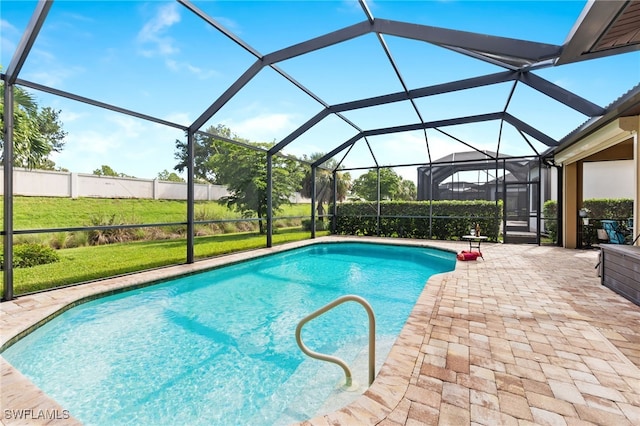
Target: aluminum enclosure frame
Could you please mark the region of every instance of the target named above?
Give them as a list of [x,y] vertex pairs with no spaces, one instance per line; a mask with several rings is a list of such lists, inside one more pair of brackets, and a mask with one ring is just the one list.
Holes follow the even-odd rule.
[[[580,26],[584,21],[611,20],[620,12],[618,2],[597,1],[589,2],[564,45],[555,45],[375,18],[364,0],[358,0],[366,20],[337,30],[263,55],[188,0],[175,0],[181,5],[255,57],[255,62],[189,125],[175,123],[24,80],[18,77],[53,4],[53,0],[39,0],[21,41],[2,79],[5,85],[5,126],[3,154],[4,171],[4,224],[3,229],[4,255],[4,301],[13,298],[13,139],[13,87],[17,84],[185,131],[187,139],[187,164],[188,182],[187,205],[187,263],[194,263],[194,147],[196,134],[209,135],[200,129],[244,87],[265,68],[269,67],[319,104],[322,110],[267,150],[214,135],[209,136],[250,149],[265,151],[267,160],[267,247],[272,245],[273,222],[272,199],[272,157],[281,153],[286,147],[329,116],[336,116],[353,129],[355,135],[344,141],[337,141],[334,149],[310,164],[312,176],[331,158],[345,151],[344,157],[332,171],[334,178],[333,199],[336,200],[335,172],[356,143],[364,138],[379,176],[380,165],[367,139],[372,136],[418,130],[423,131],[428,161],[415,164],[429,167],[432,160],[427,128],[446,134],[442,127],[496,120],[514,127],[533,149],[525,134],[549,147],[542,155],[534,149],[539,159],[550,156],[561,143],[506,111],[516,85],[523,84],[594,120],[612,112],[534,74],[536,70],[610,54],[602,51],[580,56],[580,49],[598,35]],[[279,68],[280,62],[363,36],[374,33],[403,91],[331,105]],[[385,40],[386,35],[425,42],[503,68],[502,72],[410,90]],[[514,84],[503,110],[472,116],[463,116],[434,121],[425,121],[415,100],[420,98],[509,82]],[[341,113],[402,101],[411,103],[416,118],[415,123],[375,129],[362,129]],[[312,238],[315,237],[315,195],[311,207]],[[639,49],[640,45],[624,47],[621,53]],[[457,140],[479,152],[471,143]],[[495,161],[503,158],[498,148]]]

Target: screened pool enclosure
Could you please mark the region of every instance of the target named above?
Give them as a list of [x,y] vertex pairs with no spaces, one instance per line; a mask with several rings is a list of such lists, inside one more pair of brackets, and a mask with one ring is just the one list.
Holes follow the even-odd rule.
[[[563,2],[558,9],[548,7],[549,2],[484,3],[410,2],[220,2],[179,0],[175,2],[105,2],[3,1],[3,212],[3,300],[14,298],[13,246],[16,237],[54,232],[172,226],[184,227],[184,263],[191,263],[207,255],[195,253],[197,225],[214,221],[196,218],[197,161],[202,140],[262,153],[263,160],[265,212],[257,218],[265,235],[264,246],[273,246],[277,177],[286,161],[301,163],[310,174],[309,238],[315,238],[320,215],[335,227],[342,207],[354,199],[338,197],[339,174],[362,175],[371,171],[377,174],[377,196],[367,200],[378,235],[384,214],[380,175],[387,168],[417,185],[417,199],[426,205],[441,200],[484,200],[495,204],[495,216],[483,219],[494,221],[506,241],[540,243],[545,227],[542,207],[545,201],[561,199],[558,168],[553,162],[553,151],[583,125],[615,109],[616,100],[637,84],[639,75],[638,1]],[[16,93],[27,90],[62,112],[68,138],[65,154],[55,157],[63,167],[70,158],[90,169],[69,172],[89,172],[112,154],[125,173],[138,176],[152,166],[174,168],[176,141],[183,147],[186,210],[182,220],[156,224],[135,223],[57,228],[18,229],[14,228],[14,161],[20,136],[15,131],[20,108]],[[427,238],[438,237],[431,229],[436,214],[427,206],[428,215],[418,217],[429,227]],[[221,124],[232,132],[213,132]]]

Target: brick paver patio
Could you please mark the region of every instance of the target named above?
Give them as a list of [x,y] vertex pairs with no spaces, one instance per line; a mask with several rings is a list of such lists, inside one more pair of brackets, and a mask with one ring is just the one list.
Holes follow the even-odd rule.
[[[529,425],[640,425],[640,308],[601,285],[596,273],[597,251],[584,251],[532,245],[482,244],[485,261],[458,262],[455,271],[431,277],[407,323],[372,386],[356,401],[337,411],[319,416],[302,423],[314,425],[358,424],[405,425]],[[0,304],[1,345],[66,304],[89,295],[174,274],[179,274],[247,257],[284,249],[276,247],[161,270],[28,296]],[[63,410],[1,358],[3,424],[24,423],[6,414],[8,409],[51,410],[62,414]],[[469,248],[466,242],[408,241],[413,244],[429,245],[455,251]],[[70,418],[50,420],[53,425],[78,423]],[[333,241],[345,238],[327,237],[315,241]],[[386,242],[390,240],[373,238],[368,240]]]

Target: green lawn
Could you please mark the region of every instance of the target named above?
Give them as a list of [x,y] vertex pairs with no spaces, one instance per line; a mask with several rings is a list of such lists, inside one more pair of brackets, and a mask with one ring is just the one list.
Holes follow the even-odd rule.
[[[14,268],[14,294],[19,294],[175,264],[186,262],[186,241],[184,237],[171,239],[157,239],[96,246],[85,246],[86,240],[80,240],[82,246],[57,250],[61,260],[55,263],[28,268]],[[14,230],[79,227],[109,223],[108,218],[117,218],[111,223],[122,224],[148,224],[186,221],[186,201],[126,199],[102,199],[84,198],[78,199],[43,197],[14,197]],[[194,249],[196,260],[238,251],[266,247],[266,236],[255,232],[237,232],[243,225],[230,222],[218,231],[218,235],[196,236]],[[301,230],[300,220],[280,219],[273,222],[277,229],[273,236],[273,245],[310,238],[310,233]],[[195,207],[196,221],[234,219],[240,219],[241,215],[218,202],[198,202]],[[79,240],[79,233],[59,233],[55,235],[47,234],[16,235],[16,240],[49,243],[56,239],[63,240],[72,235]],[[287,205],[275,217],[310,216],[310,204]],[[199,234],[207,225],[198,225],[195,231]],[[326,231],[316,235],[327,235]]]
[[[62,198],[48,197],[14,197],[14,230],[53,228],[78,227],[95,225],[97,220],[116,216],[117,222],[127,224],[185,222],[186,218],[187,205],[186,201],[135,199]],[[238,219],[242,217],[240,213],[230,209],[223,203],[215,201],[195,203],[195,214],[196,220],[211,220]],[[295,204],[282,207],[282,211],[275,213],[275,217],[296,216],[310,216],[310,204]],[[4,216],[0,208],[0,218]]]
[[[28,268],[14,268],[14,293],[19,294],[128,273],[169,265],[186,263],[186,239],[181,239],[169,240],[135,242],[98,246],[90,246],[58,250],[61,260],[55,263]],[[200,259],[228,253],[266,247],[266,236],[255,233],[240,233],[196,238],[194,250],[196,258]],[[287,231],[280,230],[273,235],[273,245],[310,238],[310,233],[297,230]],[[327,235],[327,232],[319,232],[315,235]]]

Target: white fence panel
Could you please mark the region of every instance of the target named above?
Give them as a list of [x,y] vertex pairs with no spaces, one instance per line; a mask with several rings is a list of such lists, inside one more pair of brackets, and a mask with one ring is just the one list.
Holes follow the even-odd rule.
[[[14,193],[27,196],[65,197],[71,197],[71,182],[69,173],[43,171],[40,173],[33,173],[23,169],[16,169],[14,173]],[[4,178],[4,172],[1,177]]]
[[[187,200],[187,183],[120,177],[102,176],[87,174],[14,168],[14,195],[29,196],[60,197],[123,198],[182,200]],[[227,188],[221,185],[196,184],[194,190],[195,199],[199,201],[209,200],[213,201],[229,195]],[[291,201],[298,203],[310,203],[309,199],[302,198],[297,192],[291,197]],[[4,179],[4,170],[0,166],[0,179]],[[4,186],[0,184],[0,195],[3,195]]]
[[153,180],[147,180],[131,178],[125,178],[82,174],[78,174],[78,182],[77,180],[78,189],[77,193],[79,197],[116,198],[135,198],[148,199],[153,198]]

